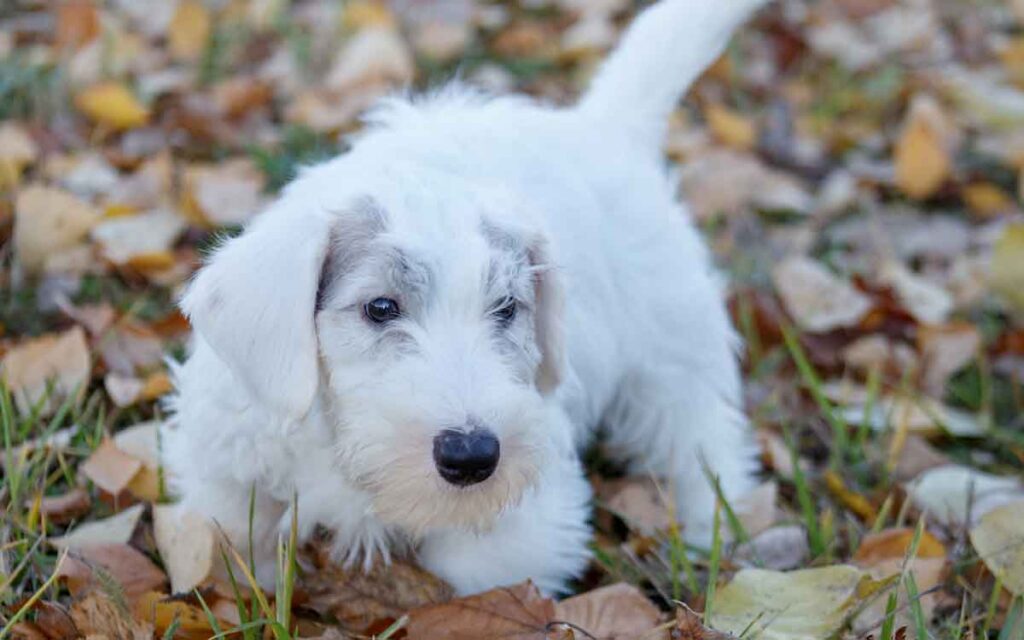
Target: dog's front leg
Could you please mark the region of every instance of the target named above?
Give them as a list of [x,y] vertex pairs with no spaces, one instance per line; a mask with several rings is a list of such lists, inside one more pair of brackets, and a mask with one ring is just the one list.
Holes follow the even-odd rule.
[[454,529],[429,534],[420,547],[419,558],[422,565],[451,584],[459,594],[470,594],[531,579],[547,594],[565,591],[567,581],[582,574],[590,557],[588,546],[591,535],[588,523],[591,490],[576,459],[566,457],[547,469],[538,485],[527,493],[519,504],[500,515],[491,531],[480,533]]

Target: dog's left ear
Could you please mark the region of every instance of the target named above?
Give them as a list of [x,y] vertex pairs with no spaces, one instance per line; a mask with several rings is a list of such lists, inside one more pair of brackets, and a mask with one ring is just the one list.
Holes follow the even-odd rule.
[[181,302],[181,306],[199,335],[230,368],[255,399],[293,418],[304,416],[312,403],[319,381],[318,351],[314,314],[319,281],[330,239],[330,217],[322,212],[303,208],[286,197],[255,219],[243,234],[224,243],[193,280]]
[[561,278],[552,260],[550,245],[546,237],[538,234],[530,241],[529,255],[534,277],[536,306],[535,325],[536,336],[542,358],[537,372],[536,385],[540,392],[545,395],[552,393],[561,383],[564,373],[566,359],[564,337],[564,293]]

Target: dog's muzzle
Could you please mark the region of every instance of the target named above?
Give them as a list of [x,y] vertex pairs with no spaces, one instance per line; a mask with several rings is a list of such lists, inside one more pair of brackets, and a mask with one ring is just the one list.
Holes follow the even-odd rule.
[[458,486],[468,486],[482,482],[492,475],[497,466],[500,455],[500,443],[496,436],[486,429],[476,428],[467,433],[454,430],[445,430],[433,439],[433,456],[438,473],[449,483]]

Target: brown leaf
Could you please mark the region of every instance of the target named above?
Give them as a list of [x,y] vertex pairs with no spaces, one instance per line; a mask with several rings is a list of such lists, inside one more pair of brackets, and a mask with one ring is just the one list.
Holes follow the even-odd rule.
[[[27,412],[44,398],[42,409],[44,414],[51,414],[65,398],[69,398],[74,394],[80,397],[85,391],[88,384],[91,367],[89,350],[83,329],[77,326],[61,334],[48,334],[25,342],[7,352],[0,362],[0,375],[14,396],[19,411]],[[54,384],[51,394],[47,395],[48,386],[52,380]]]
[[115,580],[122,587],[125,598],[131,603],[147,592],[164,587],[168,578],[148,557],[129,545],[125,544],[105,544],[85,546],[69,552],[59,573],[74,596],[78,596],[104,583],[97,575],[98,570]]
[[553,601],[542,596],[536,586],[529,581],[514,586],[494,589],[478,595],[456,599],[446,603],[422,607],[409,612],[408,637],[420,640],[475,640],[481,638],[503,638],[523,640],[545,640],[548,626],[555,618],[555,605]]
[[977,357],[982,344],[980,332],[973,324],[961,322],[943,325],[921,326],[917,334],[917,343],[924,362],[923,373],[924,377],[923,384],[926,392],[936,398],[944,397],[948,380],[956,373],[972,362]]
[[88,493],[83,487],[76,487],[65,493],[53,496],[44,496],[39,502],[39,511],[50,522],[58,524],[66,524],[88,513],[92,503]]
[[241,225],[258,212],[263,206],[264,179],[252,162],[244,158],[215,165],[199,164],[189,167],[184,173],[183,208],[200,223],[209,226]]
[[772,279],[788,312],[800,327],[811,332],[825,332],[837,328],[855,326],[872,307],[870,298],[811,258],[799,256],[791,256],[780,263],[772,270]]
[[81,464],[80,468],[81,473],[91,480],[96,486],[111,496],[119,496],[128,486],[134,476],[139,472],[143,465],[142,461],[121,451],[112,440],[107,439]]
[[35,605],[36,623],[50,640],[75,640],[81,637],[81,632],[76,628],[68,610],[63,606],[57,603],[45,601],[40,601]]
[[947,180],[952,170],[952,163],[948,127],[945,116],[935,100],[927,96],[918,96],[913,101],[902,132],[895,149],[896,182],[903,192],[915,199],[925,199],[935,194]]
[[[376,565],[369,573],[357,567],[347,570],[331,564],[302,576],[296,586],[307,594],[305,606],[322,614],[330,614],[348,630],[362,632],[377,620],[399,618],[411,609],[433,605],[447,601],[452,595],[451,588],[436,577],[412,565],[399,561],[393,561],[387,566]],[[411,637],[418,637],[410,632]]]
[[648,477],[630,477],[602,483],[599,494],[608,510],[620,517],[632,528],[641,533],[649,534],[668,528],[672,523],[669,515],[671,510],[667,506],[668,496],[664,494],[656,481]]
[[99,12],[94,0],[65,0],[54,4],[55,21],[56,25],[55,44],[58,49],[71,48],[79,48],[89,42],[99,34],[100,30]]
[[729,640],[737,638],[730,634],[716,631],[708,628],[703,625],[701,617],[684,604],[677,606],[675,626],[672,630],[672,640]]
[[70,193],[56,188],[32,185],[20,191],[15,202],[14,248],[19,263],[29,273],[36,274],[44,272],[48,263],[60,253],[78,245],[84,240],[89,231],[100,219],[99,214],[93,207]]
[[555,606],[555,620],[570,623],[575,627],[585,631],[594,638],[613,640],[624,640],[644,636],[660,624],[662,617],[661,612],[635,587],[626,583],[618,583],[581,594],[559,602]]
[[23,621],[15,624],[10,630],[12,640],[49,640],[43,630],[35,623]]
[[153,625],[133,619],[129,612],[110,599],[98,590],[94,590],[84,598],[73,603],[70,610],[70,615],[77,629],[87,638],[91,636],[121,640],[152,640],[154,632]]

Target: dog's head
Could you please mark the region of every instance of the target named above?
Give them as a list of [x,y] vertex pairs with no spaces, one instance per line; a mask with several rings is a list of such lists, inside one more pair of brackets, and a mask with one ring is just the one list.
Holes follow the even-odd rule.
[[530,218],[522,201],[501,189],[473,184],[442,173],[426,176],[393,170],[364,175],[357,190],[345,187],[345,174],[359,159],[342,158],[306,173],[240,236],[225,243],[196,277],[181,303],[199,335],[229,367],[254,400],[267,406],[268,418],[299,424],[316,401],[322,404],[336,430],[339,468],[358,486],[371,493],[378,517],[415,533],[448,526],[486,528],[503,509],[516,502],[537,477],[555,437],[549,429],[550,397],[562,377],[561,294],[546,235],[523,221]]

